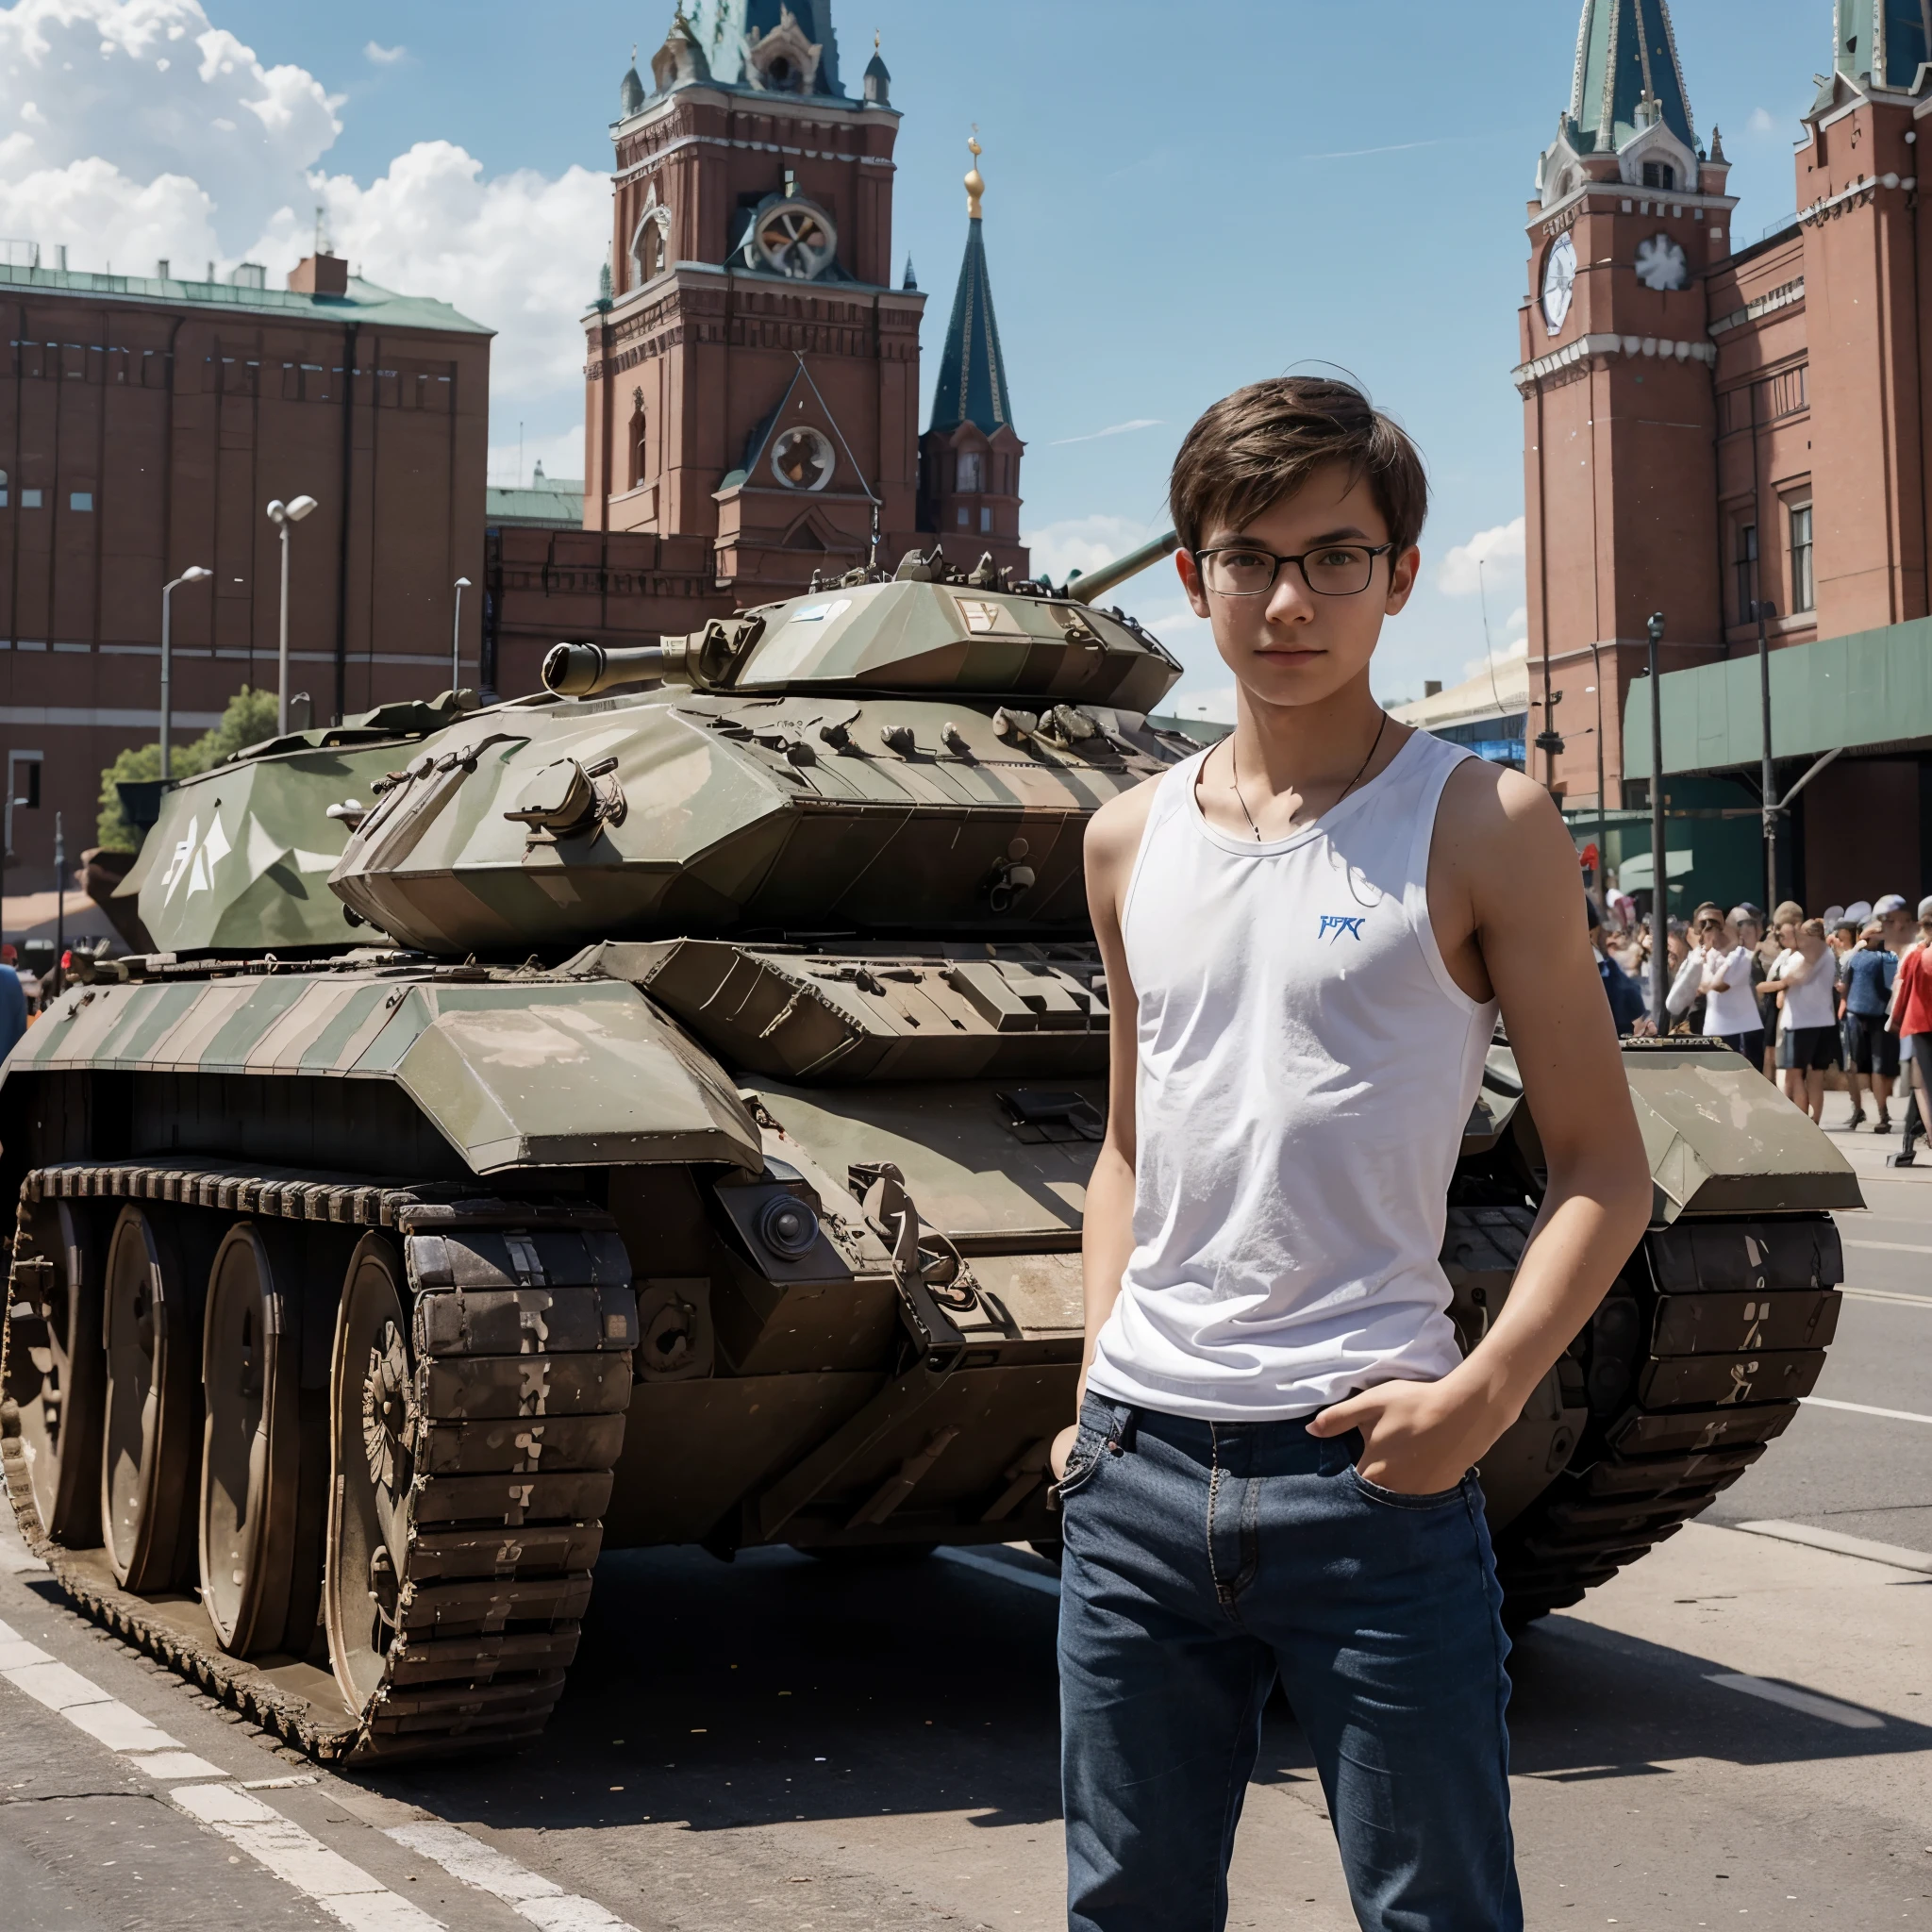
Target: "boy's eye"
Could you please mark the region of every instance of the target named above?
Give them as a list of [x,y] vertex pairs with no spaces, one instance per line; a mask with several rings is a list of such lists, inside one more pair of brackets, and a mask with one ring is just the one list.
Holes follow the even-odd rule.
[[1312,554],[1308,561],[1318,565],[1338,568],[1345,568],[1359,561],[1360,552],[1345,547],[1335,547]]

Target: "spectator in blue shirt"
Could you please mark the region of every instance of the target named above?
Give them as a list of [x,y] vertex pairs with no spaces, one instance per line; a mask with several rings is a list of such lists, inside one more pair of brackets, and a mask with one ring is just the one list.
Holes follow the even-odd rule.
[[1654,1033],[1655,1029],[1647,1015],[1641,988],[1606,952],[1603,922],[1594,901],[1586,892],[1586,905],[1591,943],[1597,958],[1598,967],[1619,1036]]
[[25,1033],[27,1023],[25,997],[14,964],[15,949],[9,944],[0,949],[0,1060],[6,1056]]
[[1886,1018],[1898,967],[1897,956],[1885,947],[1883,925],[1875,919],[1864,927],[1859,946],[1845,956],[1841,974],[1845,995],[1844,1035],[1847,1051],[1847,1075],[1854,1106],[1850,1127],[1856,1129],[1865,1119],[1861,1081],[1869,1079],[1877,1112],[1874,1134],[1890,1134],[1889,1102],[1900,1067],[1900,1036],[1887,1030]]

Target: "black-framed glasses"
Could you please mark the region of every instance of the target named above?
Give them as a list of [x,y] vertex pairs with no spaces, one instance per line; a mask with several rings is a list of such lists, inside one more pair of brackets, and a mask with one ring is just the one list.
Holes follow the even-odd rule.
[[1302,555],[1282,555],[1247,543],[1220,545],[1194,553],[1205,589],[1213,593],[1242,597],[1267,595],[1273,589],[1284,565],[1295,564],[1310,592],[1326,596],[1357,595],[1367,589],[1372,581],[1375,558],[1391,554],[1398,547],[1392,542],[1376,545],[1343,543],[1325,544]]

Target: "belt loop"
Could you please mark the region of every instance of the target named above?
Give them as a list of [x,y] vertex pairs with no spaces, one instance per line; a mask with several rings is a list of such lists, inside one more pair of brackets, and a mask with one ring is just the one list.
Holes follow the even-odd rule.
[[1136,1409],[1131,1406],[1124,1406],[1116,1422],[1115,1435],[1109,1440],[1108,1448],[1116,1455],[1133,1452],[1138,1431],[1138,1417]]

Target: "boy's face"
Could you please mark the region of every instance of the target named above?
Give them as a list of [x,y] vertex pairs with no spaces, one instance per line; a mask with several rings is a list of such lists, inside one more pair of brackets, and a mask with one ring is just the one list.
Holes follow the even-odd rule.
[[[1299,707],[1325,700],[1365,673],[1385,619],[1402,610],[1412,590],[1421,557],[1414,546],[1405,553],[1374,558],[1365,589],[1351,595],[1316,593],[1294,563],[1280,565],[1272,589],[1258,595],[1234,595],[1206,589],[1195,554],[1181,550],[1175,560],[1192,609],[1211,622],[1217,649],[1249,696],[1266,705]],[[1348,467],[1338,462],[1316,471],[1305,485],[1239,528],[1214,527],[1204,534],[1203,552],[1237,543],[1281,557],[1307,556],[1318,576],[1324,548],[1375,546],[1390,542],[1388,525],[1365,479],[1353,479]]]

